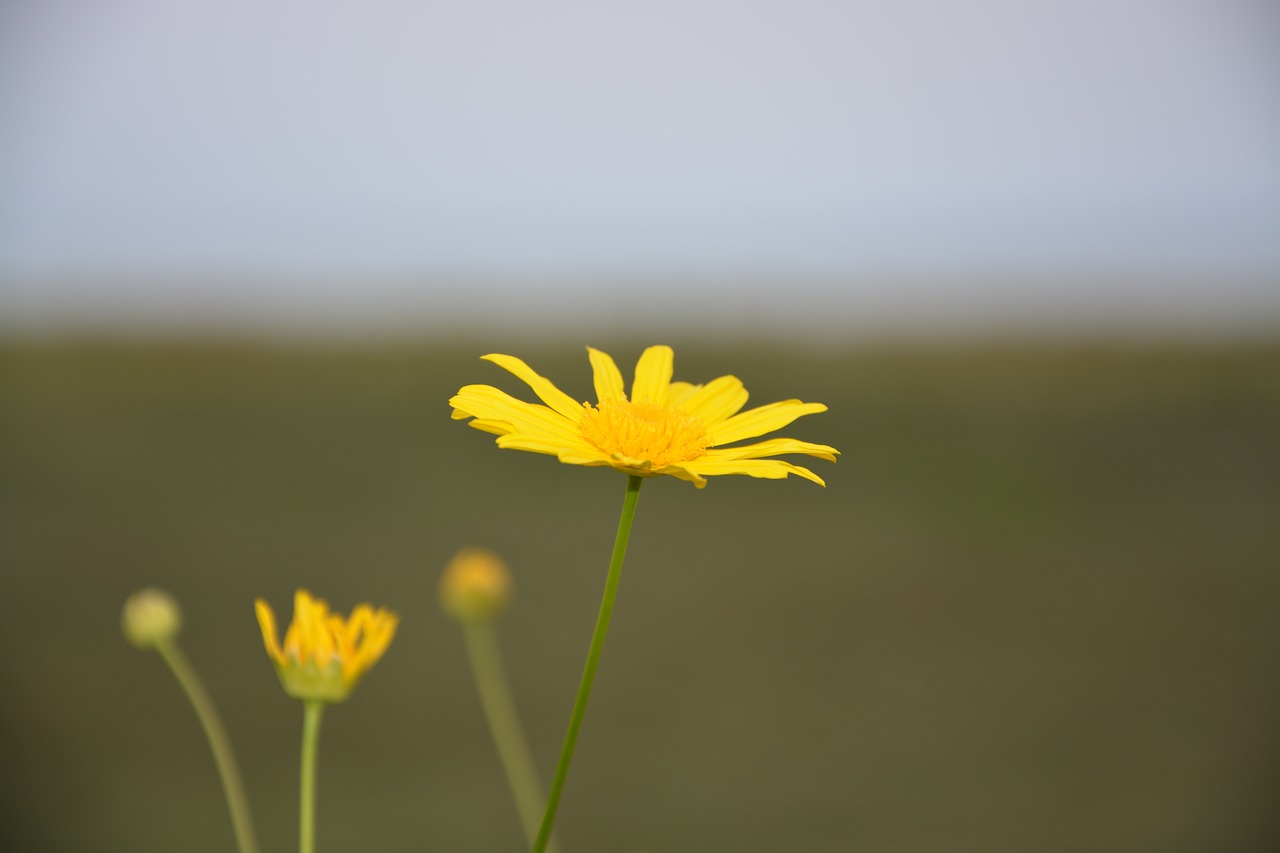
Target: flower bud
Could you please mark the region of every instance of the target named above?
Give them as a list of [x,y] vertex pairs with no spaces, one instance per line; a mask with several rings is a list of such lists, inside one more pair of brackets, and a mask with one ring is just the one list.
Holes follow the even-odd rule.
[[175,637],[181,628],[182,616],[177,602],[168,594],[156,588],[147,588],[134,593],[127,599],[122,612],[122,628],[127,640],[136,647],[142,649],[152,648]]
[[494,552],[481,548],[470,547],[459,551],[448,564],[441,579],[440,600],[442,608],[452,617],[465,622],[491,619],[507,607],[511,593],[511,577],[505,562]]

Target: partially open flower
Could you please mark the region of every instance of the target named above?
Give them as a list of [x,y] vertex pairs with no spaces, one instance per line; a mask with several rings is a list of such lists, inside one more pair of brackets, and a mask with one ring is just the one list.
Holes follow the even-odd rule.
[[325,601],[313,598],[306,590],[299,589],[295,595],[294,618],[284,636],[283,647],[278,642],[274,612],[264,600],[258,599],[255,605],[267,652],[275,665],[285,691],[291,697],[306,701],[342,702],[366,671],[378,661],[393,639],[399,618],[385,609],[374,610],[368,603],[357,606],[348,620],[330,611]]
[[441,578],[440,593],[441,606],[451,616],[463,622],[492,618],[506,608],[511,592],[510,574],[504,561],[494,552],[481,548],[470,547],[459,551],[448,564]]
[[141,649],[152,648],[175,637],[181,628],[182,618],[181,611],[176,601],[168,594],[156,588],[146,588],[133,594],[127,599],[122,612],[122,629],[129,642]]

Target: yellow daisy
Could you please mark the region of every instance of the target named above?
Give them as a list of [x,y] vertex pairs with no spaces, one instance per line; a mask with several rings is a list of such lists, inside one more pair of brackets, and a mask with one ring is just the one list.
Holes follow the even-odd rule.
[[295,594],[294,616],[281,645],[278,639],[275,616],[270,606],[262,599],[256,599],[255,607],[267,653],[274,664],[287,694],[296,699],[342,702],[366,671],[380,659],[393,639],[398,622],[396,615],[382,608],[375,610],[367,603],[357,606],[349,619],[330,611],[327,602],[312,597],[306,590],[300,589]]
[[544,405],[522,401],[488,385],[465,385],[450,401],[453,419],[473,418],[470,426],[497,435],[498,447],[555,455],[562,463],[589,466],[609,466],[635,476],[671,475],[704,487],[708,476],[739,474],[776,480],[794,474],[825,486],[824,481],[808,469],[783,460],[767,458],[786,454],[803,454],[834,461],[839,452],[829,446],[780,437],[749,445],[724,446],[779,430],[804,415],[827,411],[826,405],[791,399],[740,412],[749,395],[740,379],[725,375],[703,385],[671,381],[674,355],[670,346],[652,346],[645,350],[637,364],[630,397],[625,393],[622,376],[611,356],[589,347],[597,403],[578,403],[516,357],[497,354],[482,356],[526,382]]

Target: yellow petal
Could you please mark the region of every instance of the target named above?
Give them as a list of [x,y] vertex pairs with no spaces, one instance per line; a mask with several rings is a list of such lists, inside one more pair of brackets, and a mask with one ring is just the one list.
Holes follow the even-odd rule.
[[565,464],[575,464],[590,467],[610,465],[614,464],[612,457],[592,447],[591,452],[564,451],[558,454],[559,461]]
[[551,408],[567,418],[576,420],[581,414],[581,405],[559,389],[549,380],[533,371],[526,363],[516,357],[498,354],[490,354],[481,357],[509,371],[528,384],[538,397]]
[[684,408],[685,401],[691,398],[694,394],[700,390],[703,386],[684,382],[673,382],[669,384],[668,405],[671,408]]
[[469,426],[478,430],[497,435],[505,435],[513,432],[515,428],[509,421],[493,419],[476,418],[470,421]]
[[632,389],[631,401],[637,403],[650,403],[660,406],[667,406],[670,381],[673,371],[673,352],[670,347],[658,345],[647,348],[637,362]]
[[[300,589],[295,594],[295,607],[293,619],[286,642],[286,650],[293,655],[301,662],[309,659],[315,661],[322,668],[328,665],[334,654],[334,645],[326,624],[328,613],[328,604],[320,599],[313,599],[306,590]],[[294,644],[289,644],[289,638],[294,640]]]
[[393,639],[398,625],[398,616],[383,609],[372,622],[356,655],[354,671],[357,677],[381,658]]
[[805,403],[794,399],[762,406],[734,416],[713,428],[708,428],[708,445],[713,446],[727,444],[740,440],[760,436],[786,426],[801,416],[827,411],[827,407],[819,403]]
[[588,347],[589,359],[593,369],[593,380],[598,403],[608,400],[620,400],[625,398],[625,391],[622,376],[616,364],[610,355],[594,348]]
[[273,611],[265,601],[259,598],[255,602],[255,610],[263,637],[266,650],[270,658],[277,663],[285,663],[285,657],[279,645],[277,627]]
[[353,644],[358,644],[361,638],[373,624],[375,619],[375,613],[371,605],[363,603],[354,608],[345,625],[345,632]]
[[352,615],[349,628],[352,647],[350,655],[344,659],[344,676],[354,682],[382,656],[394,635],[395,628],[398,623],[398,617],[386,610],[375,611],[368,605],[360,605]]
[[580,455],[598,455],[602,458],[608,458],[602,453],[583,440],[570,441],[548,436],[534,436],[518,433],[499,436],[495,443],[503,449],[515,449],[560,456],[565,453]]
[[712,476],[738,474],[767,479],[781,479],[793,474],[825,486],[825,482],[810,470],[782,460],[715,460],[704,457],[687,463],[683,463],[683,467],[693,473],[705,476]]
[[685,464],[667,466],[661,469],[660,473],[678,478],[692,483],[699,489],[705,488],[707,482],[705,478],[698,474],[688,469]]
[[326,633],[332,642],[334,655],[346,671],[348,663],[354,659],[356,646],[354,632],[345,620],[339,614],[331,614],[325,621]]
[[[470,385],[462,388],[449,402],[456,410],[485,421],[505,421],[511,424],[511,431],[534,434],[569,436],[577,434],[577,420],[571,421],[547,407],[517,399],[494,387],[485,385]],[[575,419],[581,416],[582,406],[575,408]]]
[[748,393],[740,380],[733,376],[722,376],[705,385],[680,404],[688,413],[697,417],[709,428],[714,427],[739,411],[748,400]]
[[779,438],[753,444],[728,448],[719,448],[708,451],[705,458],[716,460],[733,460],[754,459],[789,454],[803,454],[825,459],[834,462],[839,452],[833,447],[785,438]]

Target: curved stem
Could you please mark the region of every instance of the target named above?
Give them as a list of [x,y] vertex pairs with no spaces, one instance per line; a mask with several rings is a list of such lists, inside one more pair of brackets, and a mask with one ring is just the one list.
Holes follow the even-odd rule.
[[317,747],[324,702],[311,700],[304,703],[304,718],[301,759],[299,825],[299,845],[300,853],[314,853],[315,799],[315,786]]
[[258,847],[244,788],[230,743],[212,701],[193,668],[174,641],[169,640],[156,643],[156,649],[173,673],[192,705],[208,740],[221,780],[228,806],[238,849],[242,853],[257,853]]
[[629,476],[625,497],[598,617],[589,648],[587,659],[548,799],[540,830],[532,849],[532,853],[544,853],[548,842],[571,761],[606,636],[637,504],[639,491],[643,478],[636,476]]
[[[504,671],[492,620],[469,620],[463,624],[468,654],[483,708],[500,759],[507,777],[528,844],[534,844],[540,826],[543,797],[535,766],[522,730]],[[548,853],[557,853],[556,842],[552,838],[547,846]]]

